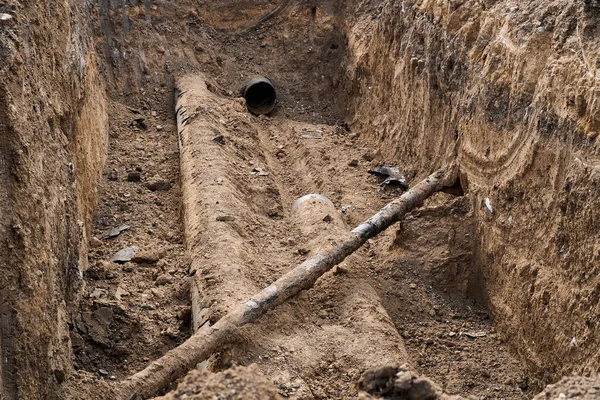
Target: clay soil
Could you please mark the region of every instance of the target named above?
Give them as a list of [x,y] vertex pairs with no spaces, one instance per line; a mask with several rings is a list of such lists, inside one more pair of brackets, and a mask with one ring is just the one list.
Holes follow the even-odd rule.
[[[148,10],[142,5],[129,7],[129,32],[120,25],[120,8],[103,17],[96,9],[97,48],[104,48],[105,72],[111,83],[110,147],[95,220],[85,292],[79,317],[71,332],[77,368],[110,380],[121,379],[141,369],[192,334],[190,289],[196,281],[215,321],[234,304],[266,285],[309,256],[316,239],[305,236],[290,210],[294,200],[309,193],[320,193],[331,199],[346,229],[357,225],[403,192],[399,187],[385,187],[367,171],[382,164],[403,168],[401,160],[383,159],[371,143],[344,123],[345,108],[337,96],[346,43],[340,31],[334,4],[288,3],[267,20],[255,26],[255,21],[281,3],[273,1],[180,2],[158,2]],[[359,377],[370,367],[404,363],[435,381],[446,393],[479,398],[523,399],[539,390],[495,331],[478,284],[478,273],[472,252],[472,211],[465,197],[439,193],[398,225],[360,250],[313,289],[266,318],[263,324],[244,329],[232,344],[210,359],[207,368],[215,373],[237,365],[256,365],[280,396],[296,398],[354,398]],[[187,159],[209,185],[197,195],[205,205],[205,214],[183,213],[179,153],[174,101],[175,77],[201,73],[211,91],[198,106],[208,108],[217,141],[198,147],[199,156]],[[269,117],[254,117],[245,110],[238,92],[245,82],[256,74],[269,76],[277,87],[280,102]],[[115,252],[129,246],[139,246],[138,259],[120,264],[109,261]],[[381,3],[364,1],[355,12],[377,16]],[[124,225],[132,227],[113,238],[104,238],[108,230]],[[219,267],[235,261],[236,254],[244,255],[231,273]],[[423,171],[422,176],[406,176],[411,183],[432,171]],[[251,174],[256,167],[269,175]],[[228,240],[213,245],[214,237]],[[207,371],[199,379],[211,379]],[[103,31],[103,19],[110,21]]]

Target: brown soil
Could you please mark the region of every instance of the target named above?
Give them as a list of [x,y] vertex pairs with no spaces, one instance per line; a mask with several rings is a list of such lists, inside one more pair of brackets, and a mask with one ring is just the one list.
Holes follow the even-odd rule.
[[[290,213],[294,200],[313,191],[331,198],[347,229],[370,216],[402,191],[382,187],[366,170],[381,164],[395,164],[394,159],[385,159],[368,140],[342,123],[343,109],[335,99],[346,47],[333,4],[318,7],[314,21],[309,5],[294,4],[248,33],[234,34],[270,10],[274,3],[237,3],[220,7],[161,3],[152,11],[152,27],[139,7],[130,9],[131,36],[126,43],[113,34],[110,43],[135,58],[144,53],[141,79],[133,58],[110,62],[116,66],[111,114],[111,145],[93,234],[99,239],[107,229],[125,224],[133,227],[116,238],[102,240],[92,249],[81,316],[73,332],[78,368],[120,379],[137,370],[183,340],[189,331],[189,272],[198,291],[197,312],[204,312],[195,327],[216,320],[235,304],[243,300],[304,259],[319,240],[302,234],[302,223]],[[440,194],[430,201],[427,208],[409,217],[398,232],[388,232],[370,243],[310,291],[255,326],[247,328],[207,364],[212,371],[254,363],[272,380],[281,395],[299,398],[348,398],[356,395],[356,383],[363,372],[374,367],[407,363],[436,380],[449,393],[522,399],[529,389],[527,376],[498,337],[484,308],[464,296],[481,299],[472,254],[472,215],[469,202]],[[203,70],[210,90],[196,99],[192,130],[182,150],[184,220],[180,220],[177,136],[173,111],[173,74],[178,75]],[[246,80],[257,73],[271,77],[281,99],[275,112],[269,118],[249,116],[242,101],[235,98]],[[108,261],[115,251],[132,245],[163,254],[157,263],[117,265]],[[151,191],[146,185],[159,179],[170,183],[169,191]],[[188,75],[185,91],[203,83],[201,75]],[[141,170],[139,183],[126,181],[136,169]],[[377,4],[363,4],[364,12],[377,14]],[[186,262],[182,242],[182,227],[190,262]],[[254,167],[268,173],[268,177],[252,173]],[[134,120],[143,117],[146,130]]]
[[[303,399],[396,398],[528,399],[564,374],[597,375],[600,339],[595,335],[599,309],[597,212],[599,110],[597,61],[599,8],[593,0],[565,5],[559,0],[430,1],[338,0],[112,1],[29,4],[13,0],[1,6],[0,49],[0,319],[0,398],[107,398],[120,379],[140,370],[326,246],[404,192],[401,186],[386,186],[368,171],[383,164],[399,167],[410,185],[446,163],[458,163],[461,177],[453,194],[438,192],[396,226],[372,240],[306,291],[236,334],[164,399],[289,398]],[[246,81],[256,75],[269,76],[278,91],[278,104],[270,116],[251,116],[239,94]],[[538,398],[594,398],[599,388],[593,379],[575,378],[547,388]],[[293,202],[310,192],[325,195],[333,204],[313,202],[294,212]],[[186,104],[186,128],[177,129],[175,97]],[[110,261],[118,250],[136,248],[131,260]]]

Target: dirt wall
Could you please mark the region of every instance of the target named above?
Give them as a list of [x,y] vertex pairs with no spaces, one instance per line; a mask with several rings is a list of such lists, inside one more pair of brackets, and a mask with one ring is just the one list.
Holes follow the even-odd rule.
[[83,1],[59,2],[47,0],[33,2],[9,1],[0,5],[0,13],[7,14],[0,21],[0,347],[1,356],[0,397],[4,399],[31,398],[61,398],[59,386],[72,371],[72,365],[68,324],[80,290],[82,273],[86,266],[86,232],[90,224],[92,209],[96,199],[96,184],[106,153],[107,124],[103,86],[96,71],[95,53],[91,43]]
[[381,159],[402,164],[409,174],[422,176],[450,160],[459,161],[463,182],[477,217],[476,248],[489,304],[502,336],[514,346],[521,358],[541,378],[548,381],[567,373],[594,374],[599,365],[600,338],[594,334],[599,315],[600,280],[597,273],[599,254],[597,187],[600,179],[596,138],[600,130],[600,103],[598,95],[598,9],[580,2],[554,1],[437,1],[421,0],[414,2],[387,2],[367,17],[347,25],[349,50],[346,79],[348,110],[354,116],[353,129],[380,142]]

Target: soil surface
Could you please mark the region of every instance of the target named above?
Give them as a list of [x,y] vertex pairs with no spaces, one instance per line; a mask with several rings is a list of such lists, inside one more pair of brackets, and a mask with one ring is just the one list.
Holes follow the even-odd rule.
[[[77,321],[71,332],[77,367],[111,381],[130,375],[178,344],[203,323],[212,323],[238,302],[257,292],[323,245],[336,241],[328,232],[351,229],[402,193],[402,186],[386,186],[368,171],[384,164],[410,170],[393,158],[386,158],[363,132],[351,130],[343,121],[346,109],[337,99],[347,43],[341,31],[337,5],[271,1],[215,3],[183,1],[129,7],[127,29],[119,10],[95,9],[98,47],[104,49],[105,71],[111,85],[109,152],[90,244],[90,267],[85,273],[85,295]],[[446,393],[481,398],[522,399],[532,394],[529,377],[499,337],[485,308],[473,246],[473,211],[467,198],[439,193],[399,225],[369,243],[310,290],[242,332],[202,367],[218,373],[235,365],[255,365],[283,398],[355,398],[361,375],[370,368],[408,364],[434,380]],[[305,224],[290,211],[296,198],[318,192],[332,200],[337,227],[321,219],[325,239],[307,233]],[[257,74],[271,77],[277,89],[280,103],[268,118],[250,115],[238,93],[248,79]],[[174,110],[175,75],[188,79],[179,89],[199,88],[203,95],[189,101],[196,132],[183,147],[180,161]],[[135,245],[139,249],[131,261],[111,262],[115,252]],[[381,2],[362,2],[356,11],[377,18]],[[432,171],[406,175],[409,185]],[[116,237],[108,238],[111,228],[129,226]],[[192,321],[193,304],[202,315],[203,321]],[[193,379],[220,380],[204,371]]]

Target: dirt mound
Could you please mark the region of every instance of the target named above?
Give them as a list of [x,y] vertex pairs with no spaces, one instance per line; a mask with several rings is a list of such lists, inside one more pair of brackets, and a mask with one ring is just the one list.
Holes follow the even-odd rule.
[[234,367],[218,373],[211,373],[207,371],[200,371],[194,370],[187,375],[174,391],[162,397],[157,398],[156,400],[265,400],[278,400],[282,399],[273,385],[260,371],[254,364],[248,367]]
[[457,396],[446,396],[441,389],[429,379],[419,377],[405,367],[396,368],[392,367],[384,367],[384,368],[367,371],[361,378],[358,384],[359,390],[366,392],[370,397],[361,393],[360,398],[365,400],[375,398],[381,398],[395,400],[460,400],[461,398]]

